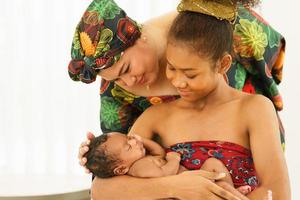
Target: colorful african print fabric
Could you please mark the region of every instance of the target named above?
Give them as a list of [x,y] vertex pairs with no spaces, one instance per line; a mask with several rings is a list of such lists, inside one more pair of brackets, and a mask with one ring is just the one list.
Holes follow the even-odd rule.
[[182,165],[189,170],[199,170],[208,158],[215,158],[221,161],[227,169],[232,179],[235,188],[242,186],[249,185],[252,192],[258,185],[258,181],[256,173],[254,166],[252,155],[250,150],[243,147],[243,146],[233,143],[229,142],[213,141],[196,141],[192,142],[178,143],[170,146],[170,148],[166,149],[166,152],[170,152],[172,151],[181,154],[181,165]]
[[123,10],[112,0],[94,0],[88,7],[76,28],[72,44],[71,55],[72,59],[69,64],[68,69],[70,78],[75,81],[81,81],[85,83],[90,83],[96,80],[97,74],[102,70],[111,66],[120,59],[122,51],[133,45],[136,40],[140,37],[140,28],[138,24],[127,16],[124,10]]
[[[225,78],[229,85],[236,89],[255,94],[261,94],[272,100],[277,111],[281,110],[283,106],[281,96],[277,87],[282,79],[282,71],[285,46],[285,39],[258,15],[254,11],[240,6],[237,19],[234,25],[234,48],[236,55],[232,65]],[[113,131],[117,131],[127,133],[137,117],[148,107],[159,103],[172,101],[180,96],[163,96],[147,97],[137,96],[124,90],[113,82],[102,80],[101,89],[101,103],[100,118],[102,131],[105,133]],[[284,149],[284,130],[278,115],[282,146]]]
[[282,81],[282,72],[285,47],[285,39],[268,24],[267,22],[251,9],[239,6],[237,19],[234,25],[234,49],[236,57],[228,73],[227,73],[229,84],[230,85],[235,88],[246,92],[262,94],[271,99],[274,104],[275,108],[279,111],[283,109],[282,99],[277,86]]
[[100,88],[101,101],[100,118],[102,133],[108,133],[114,131],[121,132],[127,134],[130,128],[133,124],[136,119],[149,107],[163,102],[170,102],[180,97],[178,96],[151,96],[147,97],[139,96],[133,94],[125,90],[113,82],[107,81],[102,78],[101,89]]

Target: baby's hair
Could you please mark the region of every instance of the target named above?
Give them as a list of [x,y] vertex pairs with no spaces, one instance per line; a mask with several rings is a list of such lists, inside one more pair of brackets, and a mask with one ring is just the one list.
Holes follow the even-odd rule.
[[181,44],[186,45],[197,52],[201,56],[206,56],[210,58],[214,63],[226,53],[226,52],[230,54],[232,51],[233,34],[233,30],[232,26],[229,21],[225,20],[220,20],[212,16],[206,15],[205,14],[187,11],[183,11],[185,12],[180,12],[174,21],[170,29],[168,36],[168,43]]
[[103,134],[91,140],[91,142],[89,146],[89,151],[83,156],[87,158],[86,168],[90,170],[94,175],[99,177],[102,178],[106,178],[115,176],[113,169],[120,163],[120,162],[119,158],[118,160],[115,155],[108,154],[103,143],[105,143],[107,140],[109,136],[107,134]]

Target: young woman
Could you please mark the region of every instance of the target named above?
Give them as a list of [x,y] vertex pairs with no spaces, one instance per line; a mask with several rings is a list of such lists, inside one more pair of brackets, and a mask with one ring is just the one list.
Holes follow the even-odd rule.
[[[276,122],[276,114],[271,101],[261,95],[251,95],[232,88],[224,81],[224,75],[231,63],[232,29],[228,18],[219,15],[215,16],[211,13],[204,14],[185,11],[180,13],[173,23],[170,31],[166,54],[167,62],[166,76],[171,83],[178,91],[180,98],[170,103],[161,104],[147,109],[136,121],[131,129],[130,134],[139,134],[143,137],[153,138],[156,133],[161,139],[161,144],[170,151],[182,153],[181,164],[189,170],[201,169],[208,163],[213,162],[217,165],[220,161],[228,172],[229,180],[237,189],[242,186],[251,186],[253,191],[246,196],[252,199],[264,199],[269,189],[273,192],[273,199],[290,199],[290,190],[287,169],[280,143],[278,124]],[[217,171],[221,168],[214,167],[210,170]],[[258,112],[260,120],[256,121]],[[280,177],[272,175],[280,173]]]
[[[172,101],[179,97],[176,88],[166,79],[165,72],[167,63],[165,58],[166,36],[170,25],[178,13],[173,13],[158,19],[154,20],[143,26],[141,36],[136,24],[131,20],[119,20],[124,18],[128,19],[122,10],[116,6],[113,1],[94,1],[89,7],[77,29],[73,45],[72,61],[68,69],[73,80],[81,80],[85,82],[93,82],[97,74],[103,77],[101,92],[101,128],[104,133],[114,131],[126,133],[138,116],[148,107],[154,104]],[[280,82],[279,76],[272,77],[266,75],[264,68],[265,64],[279,73],[283,63],[277,59],[279,52],[284,49],[281,42],[282,37],[257,16],[248,8],[240,7],[235,26],[235,34],[236,38],[235,49],[237,56],[232,67],[227,74],[228,83],[234,87],[245,90],[262,92],[273,91],[268,93],[269,97],[276,96],[272,100],[279,99],[275,82]],[[208,173],[202,172],[191,172],[182,175],[154,180],[143,180],[126,177],[119,177],[103,181],[95,180],[93,188],[100,188],[102,199],[118,199],[120,194],[124,199],[131,199],[136,196],[151,199],[163,197],[166,191],[161,189],[167,186],[170,190],[179,192],[182,199],[194,199],[193,194],[207,199],[211,196],[216,194],[228,199],[234,198],[223,190],[204,177],[198,178],[194,173],[203,175]],[[86,161],[82,156],[88,149],[85,141],[81,146],[79,157],[83,166]],[[257,42],[247,40],[248,33],[260,36],[259,40],[263,45],[256,46]],[[265,45],[269,31],[277,40],[271,41],[273,45]],[[136,195],[134,191],[126,193],[128,185],[138,189]],[[110,12],[103,12],[103,4],[108,5],[104,8],[111,8]],[[217,180],[218,176],[209,174],[210,178]],[[280,107],[279,101],[274,101],[278,108]],[[152,188],[151,190],[144,190],[143,187]],[[114,193],[115,189],[119,191],[118,195]],[[117,25],[124,25],[123,29]],[[101,12],[109,14],[104,16]],[[183,188],[188,186],[189,190]],[[116,23],[111,23],[116,19]]]

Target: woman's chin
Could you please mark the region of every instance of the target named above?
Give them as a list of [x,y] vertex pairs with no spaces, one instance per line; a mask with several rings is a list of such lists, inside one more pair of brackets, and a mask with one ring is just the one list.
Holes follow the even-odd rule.
[[144,85],[146,85],[150,86],[156,82],[158,78],[157,76],[149,75],[151,76],[147,76],[145,79]]

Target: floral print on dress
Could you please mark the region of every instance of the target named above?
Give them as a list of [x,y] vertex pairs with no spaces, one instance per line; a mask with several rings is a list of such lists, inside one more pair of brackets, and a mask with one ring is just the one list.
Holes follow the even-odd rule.
[[179,143],[172,145],[166,149],[166,152],[176,152],[181,154],[181,165],[182,165],[189,170],[199,170],[208,158],[215,158],[221,161],[228,170],[231,176],[233,183],[236,188],[241,186],[248,185],[250,186],[252,190],[258,186],[258,182],[254,165],[252,157],[251,151],[240,145],[234,143],[221,141],[193,141],[189,142]]
[[132,104],[135,98],[138,98],[139,96],[133,94],[128,92],[127,91],[123,89],[119,86],[115,84],[113,89],[111,91],[112,95],[121,102],[126,102],[130,104]]
[[237,64],[237,67],[235,75],[235,79],[236,85],[235,83],[235,88],[239,90],[242,90],[244,85],[245,85],[245,81],[247,76],[247,72],[245,68],[240,64]]
[[179,153],[183,156],[181,156],[181,160],[185,160],[191,158],[193,154],[195,151],[195,150],[191,148],[191,144],[187,144],[181,143],[176,145],[172,147],[171,146],[171,150],[175,152]]
[[234,47],[235,51],[241,55],[243,57],[249,58],[253,57],[257,60],[262,60],[265,50],[266,45],[267,47],[268,42],[267,38],[267,34],[263,31],[262,27],[258,25],[258,23],[254,21],[250,22],[251,21],[244,19],[242,19],[238,22],[241,24],[237,24],[235,25],[234,34]]
[[243,92],[246,92],[251,94],[255,94],[256,92],[254,87],[251,82],[251,79],[248,79],[244,85],[243,90],[242,88]]
[[240,89],[242,84],[243,78],[240,68],[242,66],[246,71],[246,79],[244,83],[243,91],[248,91],[249,84],[245,84],[251,82],[254,90],[249,90],[252,92],[262,94],[272,100],[277,111],[283,110],[283,103],[275,102],[274,99],[275,96],[280,96],[277,86],[281,81],[285,47],[285,39],[277,32],[262,18],[254,11],[248,7],[240,6],[238,9],[238,15],[234,27],[234,50],[236,55],[231,67],[228,72],[229,85],[238,89]]
[[159,97],[152,97],[148,98],[151,104],[154,105],[161,104],[163,102],[161,98]]
[[122,104],[116,101],[111,97],[102,97],[101,100],[101,110],[100,119],[104,124],[104,125],[107,129],[116,130],[121,128],[121,123],[119,117],[119,109],[121,108]]

